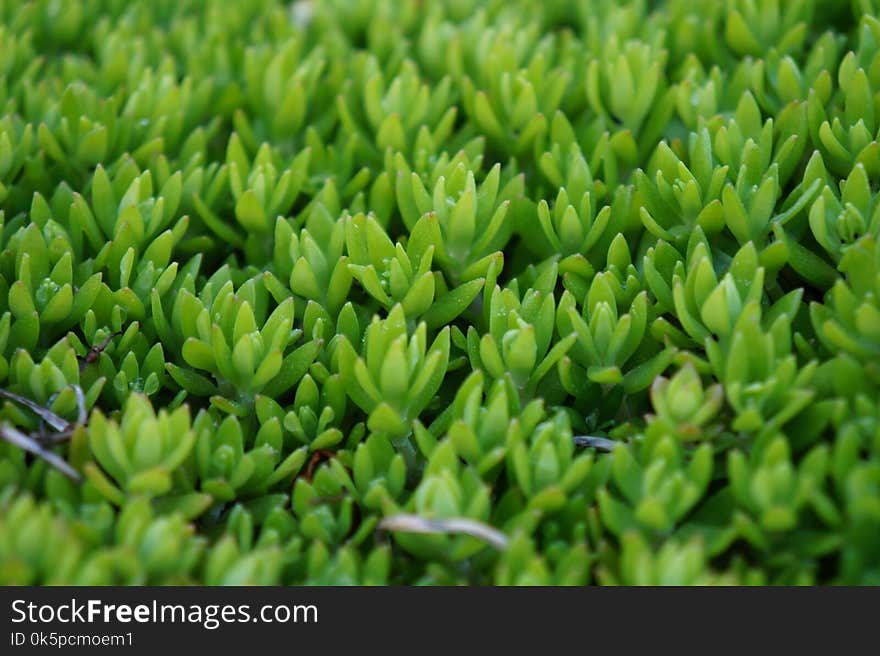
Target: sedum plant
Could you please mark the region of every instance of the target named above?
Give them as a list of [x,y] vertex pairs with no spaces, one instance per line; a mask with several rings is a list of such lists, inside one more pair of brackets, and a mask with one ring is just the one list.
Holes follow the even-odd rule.
[[797,0],[516,2],[478,0],[432,3],[390,1],[106,3],[79,0],[66,3],[2,3],[0,17],[0,584],[208,585],[569,585],[878,584],[880,580],[880,145],[880,3]]
[[375,316],[365,332],[363,350],[360,355],[344,335],[338,343],[337,352],[339,370],[346,392],[353,402],[367,414],[367,425],[369,429],[397,440],[406,439],[411,433],[411,424],[430,402],[436,393],[448,367],[450,346],[449,331],[444,328],[428,347],[426,323],[420,323],[411,336],[408,331],[403,307],[399,304],[394,306],[385,320]]
[[187,408],[181,407],[170,414],[160,411],[158,417],[144,396],[132,395],[127,402],[121,425],[107,418],[97,410],[89,421],[89,448],[95,460],[84,465],[86,474],[94,487],[111,501],[120,504],[124,502],[124,493],[136,495],[162,495],[171,490],[173,471],[182,465],[194,446],[196,436],[191,428]]

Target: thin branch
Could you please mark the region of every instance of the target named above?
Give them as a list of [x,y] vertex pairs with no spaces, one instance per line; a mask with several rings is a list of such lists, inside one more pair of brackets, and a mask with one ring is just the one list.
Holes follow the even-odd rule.
[[64,474],[76,482],[81,482],[81,476],[63,459],[56,454],[46,449],[42,446],[33,438],[19,431],[10,425],[3,423],[0,427],[0,438],[33,454],[43,459]]
[[114,338],[123,334],[123,330],[119,330],[112,333],[99,345],[91,347],[82,359],[80,363],[80,373],[82,373],[88,365],[96,361],[100,355],[109,345]]
[[46,408],[27,398],[0,388],[0,396],[1,396],[25,406],[35,413],[55,430],[60,432],[70,429],[70,423]]
[[87,413],[85,397],[83,390],[77,383],[71,386],[73,388],[77,401],[78,413],[77,424],[85,424],[87,420]]
[[31,434],[31,437],[40,444],[46,447],[50,447],[70,440],[74,431],[74,427],[72,426],[64,431],[52,432],[46,432],[42,430]]
[[384,518],[377,527],[382,530],[426,534],[462,534],[480,539],[499,550],[505,550],[508,545],[508,538],[504,533],[484,523],[466,518],[429,519],[413,514],[399,514]]
[[[85,398],[82,388],[76,384],[72,384],[78,407],[78,418],[76,423],[68,422],[50,410],[23,396],[1,389],[0,396],[25,406],[35,413],[41,420],[40,431],[27,435],[7,423],[0,424],[0,438],[43,459],[77,483],[81,481],[80,475],[62,458],[47,448],[70,439],[76,427],[86,423],[87,416]],[[48,424],[56,432],[46,432],[44,424]]]
[[595,448],[602,451],[611,452],[619,442],[607,438],[601,437],[580,435],[578,436],[574,436],[574,441],[577,446]]

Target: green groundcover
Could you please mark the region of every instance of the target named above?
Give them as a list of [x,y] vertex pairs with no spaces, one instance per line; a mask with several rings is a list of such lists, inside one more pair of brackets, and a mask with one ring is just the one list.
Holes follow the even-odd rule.
[[0,11],[0,584],[880,584],[880,20],[877,0],[541,0],[249,0],[6,0]]

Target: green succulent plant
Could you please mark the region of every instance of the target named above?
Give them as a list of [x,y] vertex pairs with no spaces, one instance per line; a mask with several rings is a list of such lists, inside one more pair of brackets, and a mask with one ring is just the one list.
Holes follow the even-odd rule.
[[587,3],[468,0],[429,3],[382,0],[229,3],[68,1],[0,4],[0,583],[19,585],[414,585],[764,585],[880,583],[880,146],[880,4],[874,0],[591,1]]

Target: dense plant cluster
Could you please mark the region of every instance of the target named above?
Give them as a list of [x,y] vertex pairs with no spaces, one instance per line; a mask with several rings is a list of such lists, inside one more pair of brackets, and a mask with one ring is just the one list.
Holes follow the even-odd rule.
[[880,2],[831,0],[579,0],[322,0],[226,2],[222,0],[13,0],[0,3],[0,384],[4,391],[0,448],[0,584],[585,584],[880,583]]

